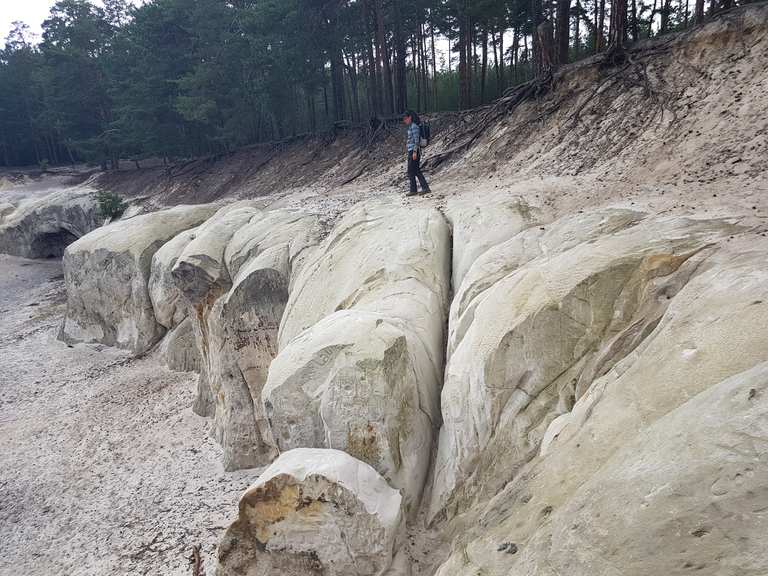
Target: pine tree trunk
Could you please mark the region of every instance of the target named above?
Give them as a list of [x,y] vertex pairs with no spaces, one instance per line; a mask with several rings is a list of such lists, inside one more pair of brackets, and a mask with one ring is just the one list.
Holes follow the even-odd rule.
[[439,110],[437,81],[436,62],[435,36],[434,34],[434,23],[430,22],[431,51],[432,61],[432,76],[433,110]]
[[603,49],[604,37],[605,9],[606,1],[604,0],[600,0],[599,5],[599,9],[596,1],[595,40],[595,52],[598,53]]
[[378,72],[378,62],[374,54],[373,39],[374,35],[372,30],[371,19],[370,0],[363,0],[363,14],[367,38],[365,45],[367,56],[367,61],[369,78],[367,94],[369,105],[369,115],[375,116],[381,113],[382,107],[381,99],[382,91],[380,79]]
[[474,77],[476,74],[476,49],[473,26],[470,15],[471,0],[466,0],[466,28],[467,32],[466,37],[466,48],[467,54],[466,58],[467,64],[467,77],[468,107],[471,107],[473,101]]
[[469,57],[470,52],[470,47],[468,23],[469,17],[467,11],[469,0],[462,0],[459,16],[459,109],[463,110],[467,109],[471,106],[470,67]]
[[639,26],[637,10],[637,0],[632,0],[632,34],[633,42],[637,42],[640,38]]
[[500,70],[499,66],[498,45],[498,39],[497,34],[495,28],[491,33],[491,44],[493,51],[493,63],[494,73],[496,78],[497,92],[497,97],[499,92],[499,88],[501,85]]
[[481,105],[485,103],[486,89],[486,80],[488,60],[487,45],[488,47],[488,33],[487,29],[484,29],[481,38],[482,43],[481,50],[481,57],[482,61],[481,63],[480,86],[480,103]]
[[382,0],[376,0],[376,12],[377,32],[376,36],[377,48],[377,55],[379,63],[383,97],[383,109],[386,114],[391,114],[393,111],[392,87],[390,66],[386,43],[384,22],[383,5]]
[[309,124],[310,132],[316,132],[316,116],[314,103],[313,98],[309,91],[305,89],[305,93],[306,103],[309,119]]
[[504,59],[504,33],[505,31],[502,27],[499,31],[499,74],[500,78],[498,86],[498,91],[499,95],[503,94],[506,88],[506,79]]
[[580,0],[576,0],[576,9],[574,27],[574,56],[577,61],[580,54],[580,25],[581,11]]
[[361,119],[361,111],[359,97],[359,81],[357,57],[354,52],[352,55],[347,57],[347,67],[349,71],[349,75],[351,88],[352,111],[353,121],[359,122]]
[[534,56],[535,77],[540,78],[550,75],[556,66],[556,54],[554,42],[554,33],[551,21],[545,19],[536,29],[535,40],[535,46],[538,46],[538,57]]
[[402,10],[399,1],[394,4],[395,21],[394,26],[395,56],[395,112],[400,113],[404,112],[407,107],[407,85],[406,52],[407,48],[402,23]]
[[698,24],[702,23],[704,19],[704,0],[696,0],[695,11],[695,23]]
[[428,72],[428,57],[426,47],[426,40],[425,25],[423,21],[422,13],[420,11],[419,16],[419,41],[421,72],[422,83],[424,95],[423,107],[422,110],[427,110],[429,97]]
[[513,85],[517,85],[519,77],[518,67],[519,35],[519,25],[515,24],[513,31],[513,40],[510,58],[510,66],[512,69],[512,81]]
[[613,0],[611,14],[611,35],[609,45],[609,51],[614,53],[624,51],[624,42],[626,34],[627,6],[627,0]]
[[562,65],[568,62],[570,22],[570,4],[571,0],[557,0],[556,31],[556,41],[557,45],[556,60],[558,65]]
[[663,33],[667,31],[669,27],[670,13],[670,0],[662,0],[661,15],[660,29],[660,33]]
[[544,20],[542,13],[542,0],[531,0],[531,11],[533,27],[532,41],[533,63],[533,75],[538,77],[539,71],[542,67],[542,48],[538,31],[539,27]]
[[341,121],[345,119],[345,93],[343,69],[343,64],[340,51],[337,50],[332,53],[331,64],[331,72],[332,86],[334,105],[334,121]]
[[419,66],[418,59],[420,56],[417,46],[417,40],[415,35],[411,37],[412,67],[414,83],[416,90],[416,107],[420,109],[422,98],[422,89],[420,75],[418,70]]

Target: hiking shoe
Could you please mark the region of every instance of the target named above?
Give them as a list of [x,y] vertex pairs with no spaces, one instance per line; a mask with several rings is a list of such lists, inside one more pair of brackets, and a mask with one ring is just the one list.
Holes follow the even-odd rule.
[[407,197],[416,196],[418,193],[415,191],[409,191],[404,195]]

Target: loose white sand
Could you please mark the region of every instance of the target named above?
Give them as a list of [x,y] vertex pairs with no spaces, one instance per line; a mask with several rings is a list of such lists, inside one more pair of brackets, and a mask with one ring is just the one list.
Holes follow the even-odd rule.
[[124,352],[98,345],[67,346],[55,339],[64,310],[65,298],[60,261],[32,261],[0,255],[0,543],[0,574],[7,576],[190,574],[187,558],[193,545],[201,544],[206,555],[206,567],[212,575],[215,545],[230,516],[236,513],[238,496],[256,476],[255,470],[224,474],[220,461],[220,450],[207,433],[208,422],[190,412],[196,375],[172,373],[161,367],[154,356],[131,360]]

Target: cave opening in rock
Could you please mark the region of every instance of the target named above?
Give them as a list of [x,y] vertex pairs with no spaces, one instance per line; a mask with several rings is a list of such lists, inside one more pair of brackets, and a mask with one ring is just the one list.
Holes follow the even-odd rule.
[[32,244],[32,252],[35,258],[61,258],[67,246],[77,240],[76,236],[67,230],[61,229],[54,232],[50,232],[42,234],[35,239]]

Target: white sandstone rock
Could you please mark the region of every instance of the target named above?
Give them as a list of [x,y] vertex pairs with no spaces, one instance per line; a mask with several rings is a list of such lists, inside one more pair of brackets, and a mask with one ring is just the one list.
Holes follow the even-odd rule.
[[0,202],[0,224],[11,214],[16,210],[16,206],[14,204],[7,202]]
[[[432,325],[443,324],[444,318],[434,316],[437,311],[429,302],[437,301],[439,307],[447,301],[450,232],[443,216],[436,209],[416,209],[373,205],[355,207],[337,224],[322,244],[310,254],[293,283],[280,331],[280,345],[281,349],[302,331],[337,310],[356,309],[419,318],[414,328],[420,332],[433,332]],[[441,344],[432,356],[436,359],[443,354]],[[429,288],[424,294],[417,294],[421,286]]]
[[225,251],[225,260],[229,271],[233,278],[237,276],[242,265],[255,255],[259,254],[269,247],[282,246],[287,246],[289,259],[292,264],[292,270],[297,271],[294,261],[299,258],[306,248],[316,245],[319,241],[320,229],[317,216],[294,210],[272,210],[255,215],[248,224],[239,229],[233,236]]
[[261,392],[270,362],[277,352],[278,330],[287,299],[293,261],[316,236],[317,218],[305,213],[284,210],[264,212],[239,204],[221,210],[198,230],[195,237],[183,251],[173,270],[177,286],[191,305],[193,322],[202,363],[195,409],[198,413],[214,417],[213,433],[224,449],[224,463],[227,470],[264,465],[272,461],[277,453],[261,401]]
[[[221,317],[225,297],[233,284],[225,260],[225,250],[234,233],[260,212],[248,203],[235,203],[222,208],[196,230],[194,237],[183,249],[173,265],[171,273],[176,287],[183,296],[193,325],[200,359],[200,375],[198,383],[198,395],[194,407],[197,414],[215,417],[213,435],[224,449],[225,468],[229,470],[266,464],[274,456],[269,441],[262,437],[253,415],[252,401],[232,356],[233,340],[228,340],[225,321]],[[227,390],[225,395],[225,381],[234,383]]]
[[[499,281],[535,258],[550,258],[583,243],[592,241],[604,235],[614,233],[639,223],[645,217],[644,213],[623,209],[610,208],[588,213],[576,218],[564,218],[550,225],[532,226],[489,248],[473,261],[457,286],[451,306],[449,326],[448,357],[452,354],[474,319],[474,310],[483,299],[483,295]],[[475,235],[485,238],[481,229],[473,231]]]
[[[608,226],[591,221],[591,227],[605,235],[584,234],[584,242],[568,242],[569,235],[554,232],[552,238],[563,238],[565,251],[549,250],[530,260],[519,255],[523,249],[501,251],[512,256],[511,269],[479,294],[469,326],[460,326],[464,333],[448,362],[442,396],[443,421],[435,467],[430,515],[445,512],[449,517],[493,496],[539,451],[547,426],[559,415],[568,411],[594,380],[635,349],[657,325],[672,297],[678,292],[709,253],[704,248],[734,232],[735,227],[726,222],[675,218],[638,220],[627,213]],[[575,222],[555,222],[550,225],[578,231],[583,216],[574,216]],[[534,253],[547,243],[534,242]],[[471,272],[464,281],[474,282]],[[525,263],[516,269],[515,262]]]
[[[438,576],[520,576],[530,574],[588,576],[595,574],[638,576],[649,574],[731,576],[768,571],[768,555],[761,539],[768,525],[762,511],[768,507],[768,494],[760,480],[768,474],[768,257],[768,241],[756,234],[724,242],[702,262],[695,276],[675,295],[656,329],[636,348],[588,388],[549,445],[544,456],[525,466],[474,521],[465,519],[469,528],[454,544],[455,552],[439,571]],[[516,543],[517,554],[508,554],[504,543]]]
[[129,349],[138,354],[147,350],[161,338],[166,329],[156,321],[148,288],[152,257],[161,246],[180,232],[198,225],[214,211],[211,206],[180,206],[114,223],[91,232],[68,247],[64,255],[64,271],[68,297],[66,317],[59,337],[68,342],[97,342]]
[[357,208],[345,217],[319,247],[310,254],[292,288],[280,332],[280,353],[272,363],[262,396],[276,441],[281,450],[302,447],[333,448],[345,451],[372,465],[395,487],[403,490],[408,513],[415,511],[426,476],[436,428],[439,424],[439,393],[447,300],[450,234],[446,222],[437,210],[416,210],[400,208]]
[[453,252],[452,273],[454,286],[460,286],[463,282],[464,277],[476,259],[490,248],[506,240],[537,223],[541,217],[537,210],[518,198],[509,198],[506,194],[479,199],[475,197],[459,197],[449,201],[446,214],[452,224],[453,242]]
[[226,266],[224,254],[227,245],[235,232],[249,222],[251,218],[260,211],[242,202],[223,207],[214,215],[196,230],[195,238],[187,244],[173,266],[172,273],[177,286],[193,306],[197,306],[211,300],[227,291],[231,285],[231,278]]
[[282,454],[241,497],[238,518],[228,529],[219,547],[218,576],[281,574],[285,576],[305,576],[311,574],[331,576],[375,576],[385,573],[392,560],[394,543],[402,527],[401,497],[375,470],[345,453],[334,450],[296,449]]
[[68,188],[47,195],[43,197],[24,201],[15,207],[5,204],[2,210],[4,215],[0,219],[0,252],[27,258],[61,257],[67,245],[97,228],[100,224],[94,190],[87,188]]
[[167,329],[171,329],[181,323],[189,314],[188,305],[178,287],[172,274],[173,267],[187,245],[195,238],[198,228],[193,228],[180,233],[161,247],[154,255],[152,259],[151,271],[148,288],[154,311],[157,321]]
[[169,369],[181,372],[199,372],[201,363],[192,322],[190,318],[186,317],[177,325],[169,330],[161,342],[160,349],[160,354]]
[[439,417],[439,384],[427,350],[405,321],[366,311],[344,310],[328,316],[296,338],[272,363],[263,396],[275,439],[281,451],[302,446],[335,448],[346,452],[372,466],[404,494],[406,511],[415,510],[427,475],[434,434]]

